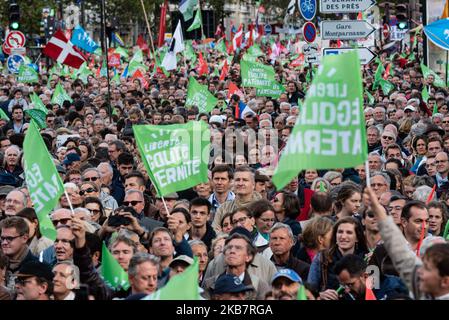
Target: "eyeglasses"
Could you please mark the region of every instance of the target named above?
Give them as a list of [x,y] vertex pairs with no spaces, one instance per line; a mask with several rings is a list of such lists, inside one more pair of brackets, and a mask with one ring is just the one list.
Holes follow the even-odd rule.
[[0,242],[4,242],[5,241],[9,243],[16,239],[17,238],[21,237],[23,235],[19,235],[17,236],[1,236],[0,238]]
[[84,181],[90,181],[94,182],[98,180],[100,178],[98,177],[86,177],[85,176]]
[[82,190],[78,193],[82,196],[84,196],[84,194],[88,193],[92,193],[97,191],[93,188],[87,188],[89,189]]
[[393,140],[394,140],[394,138],[390,136],[382,136],[382,139]]
[[52,220],[52,221],[55,226],[59,224],[60,222],[63,225],[67,225],[71,220],[71,218],[64,218],[62,219],[56,220]]
[[449,160],[438,160],[434,162],[436,165],[440,164],[441,163],[442,164],[449,161]]
[[123,201],[123,205],[126,206],[135,206],[140,203],[144,201],[139,201],[135,200],[137,201]]
[[232,225],[235,226],[239,224],[243,224],[248,218],[249,217],[246,216],[242,217],[236,220],[232,221]]
[[101,210],[97,209],[87,209],[94,215],[102,213],[101,212]]

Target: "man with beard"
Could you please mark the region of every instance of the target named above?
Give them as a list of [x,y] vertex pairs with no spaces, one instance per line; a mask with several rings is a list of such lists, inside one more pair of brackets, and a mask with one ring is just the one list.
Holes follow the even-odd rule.
[[299,286],[303,284],[301,277],[294,271],[290,269],[280,269],[275,275],[272,280],[272,292],[274,300],[297,300],[298,290],[299,290]]
[[[377,300],[385,300],[400,295],[408,295],[409,293],[407,288],[400,278],[395,276],[384,276],[383,279],[372,279],[370,275],[367,272],[367,266],[365,261],[357,255],[350,254],[345,256],[335,264],[334,270],[341,285],[346,288],[341,300],[365,300],[367,285],[375,284],[372,290]],[[377,276],[375,272],[373,276]],[[379,285],[376,287],[376,283]]]
[[373,212],[370,210],[365,210],[363,214],[363,218],[362,223],[364,225],[365,229],[365,237],[367,245],[370,250],[374,250],[381,240],[381,236],[380,235],[379,230],[376,219]]

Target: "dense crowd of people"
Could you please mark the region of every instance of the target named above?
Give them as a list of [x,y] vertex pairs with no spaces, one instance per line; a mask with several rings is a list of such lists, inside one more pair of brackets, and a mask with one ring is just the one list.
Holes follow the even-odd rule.
[[[14,75],[0,75],[0,106],[10,119],[1,119],[0,226],[0,300],[81,300],[140,299],[160,289],[194,262],[194,256],[199,260],[198,290],[203,299],[295,300],[302,285],[308,300],[364,300],[370,289],[378,300],[413,299],[449,299],[449,245],[446,241],[449,197],[449,121],[447,88],[435,87],[433,76],[423,77],[418,54],[415,59],[410,52],[379,52],[379,64],[371,63],[362,69],[365,89],[364,115],[366,120],[370,185],[366,186],[367,176],[364,163],[354,168],[324,170],[306,169],[281,190],[276,190],[271,180],[278,160],[300,113],[312,72],[307,66],[294,67],[289,63],[293,54],[285,49],[274,62],[277,79],[287,90],[275,98],[258,96],[254,88],[241,88],[239,62],[245,50],[234,56],[224,80],[211,71],[219,70],[227,54],[207,48],[202,50],[211,72],[198,76],[194,63],[181,56],[180,69],[167,75],[160,71],[145,74],[147,89],[139,79],[120,78],[120,84],[112,81],[109,100],[107,77],[88,76],[87,82],[41,70],[39,83],[27,84],[17,82]],[[161,198],[150,181],[136,143],[132,127],[138,124],[167,125],[194,120],[207,122],[211,132],[211,152],[209,164],[209,182]],[[54,242],[41,235],[37,216],[29,195],[22,165],[23,141],[29,126],[29,117],[23,113],[31,107],[30,93],[36,93],[47,108],[46,127],[40,131],[67,191],[50,215],[58,234]],[[188,77],[194,77],[219,100],[210,113],[199,113],[198,108],[185,106]],[[130,288],[112,289],[101,276],[103,242],[128,276]],[[385,76],[395,87],[390,91],[372,90],[377,67],[390,65],[390,73]],[[73,100],[58,104],[50,102],[57,83],[62,85]],[[242,102],[253,111],[236,118],[236,110]],[[240,88],[240,93],[228,94],[231,81]],[[152,71],[155,63],[147,56],[144,62]],[[425,103],[421,93],[425,86],[430,95]],[[271,63],[268,54],[257,59],[262,63]],[[269,44],[261,44],[262,51],[268,52]]]

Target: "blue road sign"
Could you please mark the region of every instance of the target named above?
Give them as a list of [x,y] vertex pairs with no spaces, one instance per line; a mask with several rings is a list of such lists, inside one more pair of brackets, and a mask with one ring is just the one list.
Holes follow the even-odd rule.
[[298,0],[298,6],[301,14],[304,18],[305,19],[309,21],[313,19],[315,17],[317,10],[317,1],[315,0]]
[[20,65],[25,63],[25,61],[23,57],[19,55],[10,55],[7,60],[7,64],[8,70],[12,73],[18,74],[20,66]]
[[266,24],[264,27],[264,30],[266,35],[270,35],[272,32],[272,28],[270,24]]

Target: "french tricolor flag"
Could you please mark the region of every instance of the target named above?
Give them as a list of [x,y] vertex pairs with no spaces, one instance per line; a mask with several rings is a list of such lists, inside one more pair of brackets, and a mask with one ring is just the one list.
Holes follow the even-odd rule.
[[236,108],[235,117],[239,119],[243,119],[245,116],[245,115],[249,113],[255,115],[256,113],[244,103],[241,101],[239,101],[238,105]]

